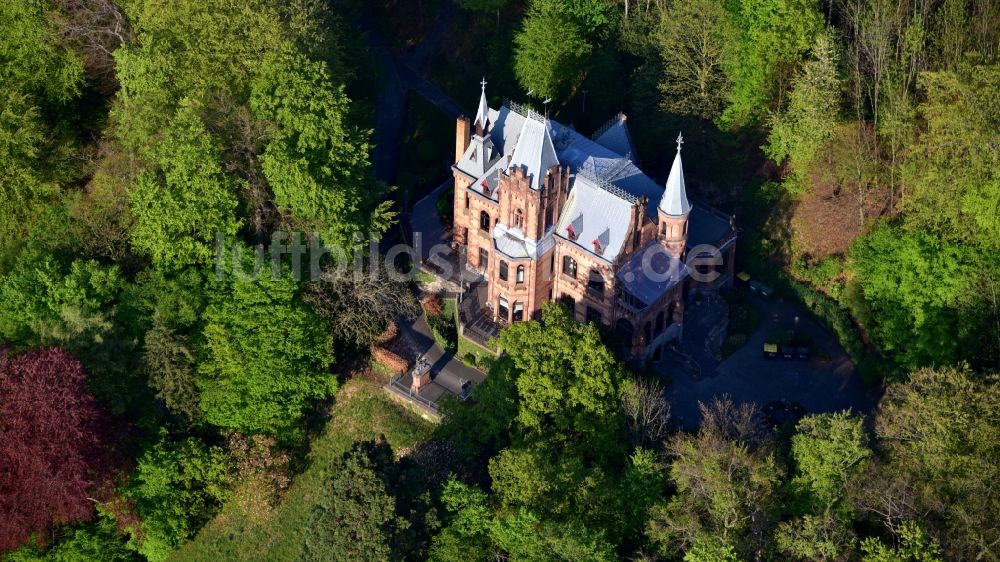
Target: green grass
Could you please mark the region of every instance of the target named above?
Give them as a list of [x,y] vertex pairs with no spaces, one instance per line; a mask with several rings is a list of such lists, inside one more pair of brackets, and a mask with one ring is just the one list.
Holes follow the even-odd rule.
[[434,282],[437,278],[432,274],[418,269],[416,279],[419,284],[429,284]]
[[369,363],[371,367],[374,372],[385,377],[386,382],[390,381],[396,373],[391,368],[384,364],[374,359],[370,359]]
[[326,471],[332,460],[347,451],[355,440],[375,439],[382,433],[395,451],[410,447],[429,437],[434,429],[432,425],[389,400],[381,390],[361,381],[350,381],[342,387],[330,412],[331,417],[323,433],[313,441],[307,470],[295,477],[282,502],[263,520],[252,520],[232,502],[224,506],[220,513],[203,528],[196,538],[171,555],[169,560],[217,562],[227,560],[287,561],[297,559],[300,553],[301,535],[319,495]]

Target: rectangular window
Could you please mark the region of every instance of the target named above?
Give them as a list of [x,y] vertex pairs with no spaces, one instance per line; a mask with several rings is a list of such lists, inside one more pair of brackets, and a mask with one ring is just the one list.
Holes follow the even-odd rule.
[[489,252],[484,248],[479,248],[479,267],[485,270],[488,266],[488,260]]
[[602,323],[602,315],[598,310],[588,306],[586,310],[586,322],[592,322],[598,324]]
[[506,261],[501,260],[499,263],[499,278],[504,281],[508,281],[508,265]]
[[501,320],[505,322],[509,320],[509,314],[508,301],[504,295],[499,295],[498,312],[498,316]]
[[464,205],[466,209],[470,209],[470,197],[467,191],[465,191],[464,194]]
[[569,310],[570,314],[575,316],[575,300],[570,296],[565,294],[560,297],[558,302],[565,306]]
[[522,321],[524,318],[524,309],[522,301],[515,301],[513,308],[513,314],[512,321]]
[[577,275],[577,263],[572,257],[568,256],[564,256],[563,261],[563,273],[570,277],[575,279]]
[[589,289],[599,294],[603,294],[605,285],[603,276],[598,272],[592,269],[588,278],[588,289]]

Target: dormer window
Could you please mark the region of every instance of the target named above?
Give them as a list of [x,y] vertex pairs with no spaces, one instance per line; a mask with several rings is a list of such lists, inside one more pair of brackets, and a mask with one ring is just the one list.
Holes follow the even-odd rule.
[[567,235],[570,240],[574,240],[574,242],[577,238],[577,233],[576,233],[572,224],[568,224],[566,228]]
[[604,249],[599,239],[595,239],[593,240],[594,252],[598,255],[603,255],[604,251]]
[[487,180],[483,179],[481,183],[481,187],[483,192],[485,196],[490,196],[490,188]]

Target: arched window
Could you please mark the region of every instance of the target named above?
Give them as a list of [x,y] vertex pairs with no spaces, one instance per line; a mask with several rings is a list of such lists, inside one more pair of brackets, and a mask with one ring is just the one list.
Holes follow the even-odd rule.
[[569,277],[576,278],[577,274],[577,262],[571,257],[567,255],[563,259],[563,273]]
[[499,278],[504,281],[508,281],[508,265],[506,261],[501,260],[499,263]]
[[657,335],[661,333],[664,327],[664,312],[661,310],[657,316],[656,320],[655,325],[654,333]]
[[597,269],[591,269],[589,273],[588,282],[588,289],[603,295],[605,286],[604,277]]
[[521,209],[516,209],[514,217],[514,226],[518,228],[523,228],[524,219],[523,218],[523,213]]
[[520,284],[524,283],[524,279],[525,269],[524,265],[518,265],[516,272],[516,283]]
[[490,215],[485,211],[481,211],[480,216],[480,229],[487,231],[490,229]]

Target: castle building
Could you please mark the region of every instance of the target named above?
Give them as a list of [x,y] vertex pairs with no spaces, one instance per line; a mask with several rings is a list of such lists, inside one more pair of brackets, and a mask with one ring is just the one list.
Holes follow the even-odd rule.
[[[694,291],[718,290],[732,284],[736,234],[733,218],[704,206],[692,204],[687,195],[681,156],[681,136],[665,188],[638,169],[624,114],[614,118],[591,138],[511,101],[494,110],[487,105],[485,82],[474,121],[462,116],[457,120],[454,174],[454,244],[463,248],[468,267],[481,273],[487,285],[485,308],[499,325],[536,318],[544,302],[554,300],[566,303],[578,319],[612,326],[636,357],[659,356],[663,344],[681,336],[686,298]],[[690,258],[701,257],[705,265],[695,265]]]

